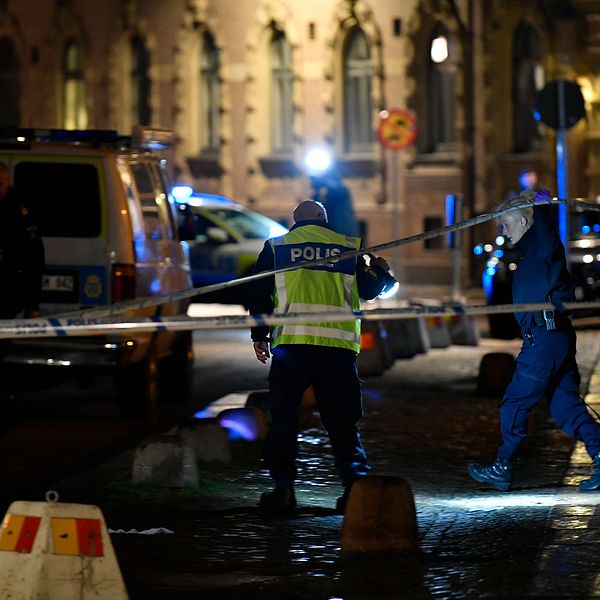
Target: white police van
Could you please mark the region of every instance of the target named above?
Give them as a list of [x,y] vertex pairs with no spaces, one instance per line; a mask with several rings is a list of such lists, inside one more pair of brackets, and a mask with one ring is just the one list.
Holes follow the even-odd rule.
[[[187,244],[178,240],[174,205],[169,195],[165,162],[150,148],[156,148],[171,135],[166,131],[140,128],[129,138],[110,131],[19,130],[0,138],[0,158],[10,169],[14,186],[36,216],[44,243],[47,267],[44,274],[41,311],[44,316],[84,308],[93,308],[138,298],[183,290],[191,287]],[[3,363],[10,368],[43,369],[51,378],[102,372],[113,374],[118,394],[121,414],[128,418],[144,418],[154,415],[160,391],[169,390],[169,400],[179,400],[189,391],[193,358],[190,332],[107,334],[84,337],[20,340],[13,341]],[[125,314],[133,316],[166,316],[186,313],[187,301],[179,301]]]

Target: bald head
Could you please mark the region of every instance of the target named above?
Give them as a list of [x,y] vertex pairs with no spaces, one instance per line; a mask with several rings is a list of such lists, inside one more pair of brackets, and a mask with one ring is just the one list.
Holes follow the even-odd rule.
[[323,205],[319,202],[311,200],[304,200],[297,205],[293,212],[293,217],[294,223],[311,220],[322,221],[327,222],[327,214]]

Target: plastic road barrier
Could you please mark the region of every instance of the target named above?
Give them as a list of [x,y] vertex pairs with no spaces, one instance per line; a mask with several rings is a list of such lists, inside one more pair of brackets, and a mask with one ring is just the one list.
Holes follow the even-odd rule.
[[[15,600],[128,600],[128,596],[103,516],[99,508],[95,506],[54,502],[34,502],[16,501],[11,504],[4,518],[0,535],[0,598]],[[53,498],[50,492],[46,497]]]

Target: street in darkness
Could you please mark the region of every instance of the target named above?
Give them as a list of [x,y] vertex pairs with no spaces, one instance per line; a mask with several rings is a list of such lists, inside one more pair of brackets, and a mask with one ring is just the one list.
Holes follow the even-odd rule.
[[[599,594],[596,580],[600,493],[580,493],[576,485],[590,470],[585,450],[555,428],[542,400],[532,416],[529,442],[516,471],[513,492],[501,493],[482,487],[467,476],[466,465],[471,460],[491,461],[498,442],[498,397],[477,396],[477,376],[481,357],[488,352],[518,352],[519,342],[482,339],[478,347],[452,346],[398,362],[382,376],[367,379],[364,386],[365,415],[361,431],[375,474],[406,478],[413,490],[417,513],[420,553],[389,556],[369,556],[344,562],[340,556],[340,536],[343,518],[332,510],[341,491],[334,469],[330,446],[315,414],[305,414],[301,436],[297,511],[288,518],[266,518],[255,509],[260,493],[272,485],[260,466],[259,444],[233,441],[233,461],[226,465],[201,465],[200,489],[169,490],[131,484],[132,447],[99,464],[12,498],[41,500],[47,487],[58,490],[62,501],[98,504],[112,532],[162,528],[163,534],[112,533],[111,537],[131,599],[240,598],[589,598]],[[267,369],[253,358],[247,332],[196,333],[195,399],[202,406],[229,392],[266,388]],[[3,442],[7,444],[28,431],[38,439],[22,456],[15,448],[2,453],[2,462],[17,464],[26,472],[52,445],[60,447],[55,456],[66,456],[69,445],[84,452],[85,444],[73,431],[87,432],[85,409],[81,407],[49,425],[56,435],[43,435],[40,421],[23,419]],[[87,452],[96,457],[99,446],[127,446],[127,440],[147,438],[150,432],[134,428],[125,433],[115,414],[92,403],[89,411],[104,410],[104,440],[97,432]],[[578,356],[585,392],[600,351],[598,330],[590,328],[578,332]]]

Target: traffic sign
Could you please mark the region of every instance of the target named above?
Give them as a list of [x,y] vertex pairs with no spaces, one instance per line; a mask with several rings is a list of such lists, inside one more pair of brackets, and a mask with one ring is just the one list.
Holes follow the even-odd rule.
[[566,80],[557,79],[546,84],[536,95],[535,107],[539,114],[541,121],[548,126],[554,129],[569,128],[575,125],[585,114],[585,104],[580,86],[575,82]]
[[380,119],[378,129],[378,137],[380,141],[386,148],[396,151],[402,150],[413,144],[416,138],[417,130],[416,122],[413,116],[407,111],[398,109],[392,109],[388,111],[387,110],[380,112]]

